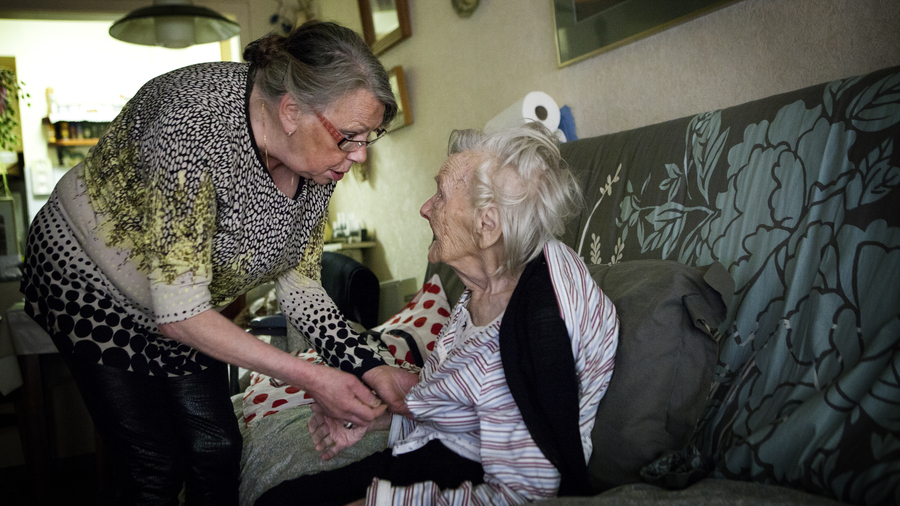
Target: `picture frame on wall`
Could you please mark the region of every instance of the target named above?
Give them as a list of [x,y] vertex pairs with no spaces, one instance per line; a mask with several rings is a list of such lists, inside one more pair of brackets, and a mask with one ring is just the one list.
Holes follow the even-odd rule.
[[618,48],[731,4],[738,0],[552,0],[553,4],[555,35],[559,68],[567,66]]
[[392,91],[398,106],[398,113],[392,121],[386,128],[387,133],[398,129],[413,123],[413,118],[406,85],[405,75],[402,66],[396,66],[389,71],[389,77]]
[[375,55],[380,55],[398,43],[410,37],[412,33],[409,10],[407,0],[357,0],[361,17],[364,40],[371,48]]

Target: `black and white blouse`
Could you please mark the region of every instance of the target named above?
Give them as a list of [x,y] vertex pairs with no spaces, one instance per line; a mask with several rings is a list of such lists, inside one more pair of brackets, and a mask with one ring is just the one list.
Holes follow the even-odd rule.
[[301,180],[296,196],[289,198],[276,187],[260,156],[249,121],[248,105],[252,84],[249,64],[219,62],[193,65],[153,78],[131,99],[84,161],[66,174],[32,224],[22,288],[37,320],[46,326],[57,344],[104,364],[138,372],[179,375],[204,368],[209,360],[196,350],[159,335],[157,325],[184,320],[212,308],[221,307],[252,288],[276,278],[282,310],[334,366],[359,373],[381,363],[369,349],[358,346],[356,337],[318,283],[327,206],[336,183],[323,185]]

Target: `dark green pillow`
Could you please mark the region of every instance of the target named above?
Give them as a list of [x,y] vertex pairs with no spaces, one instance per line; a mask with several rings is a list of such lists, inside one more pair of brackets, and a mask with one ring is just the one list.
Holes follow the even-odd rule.
[[726,316],[728,303],[734,290],[734,282],[719,262],[703,268],[694,268],[673,261],[659,260],[639,260],[610,265],[589,265],[594,280],[615,305],[620,322],[620,332],[615,367],[607,392],[599,404],[596,422],[592,434],[593,452],[588,465],[592,485],[597,493],[624,484],[641,482],[640,469],[665,454],[680,450],[688,444],[704,407],[712,382],[717,359],[716,329]]

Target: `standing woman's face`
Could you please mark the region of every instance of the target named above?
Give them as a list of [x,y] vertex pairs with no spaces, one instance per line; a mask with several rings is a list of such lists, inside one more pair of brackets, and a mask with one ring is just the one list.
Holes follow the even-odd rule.
[[[319,118],[312,112],[307,113],[300,111],[294,121],[296,129],[288,139],[286,152],[282,154],[281,160],[291,172],[320,184],[326,184],[332,181],[339,181],[350,169],[352,163],[364,163],[367,157],[367,147],[362,147],[354,151],[346,152],[338,148],[338,142]],[[378,128],[382,124],[385,107],[369,90],[359,89],[332,103],[322,114],[326,121],[332,124],[339,134],[348,139],[365,140],[368,134]],[[294,127],[288,124],[288,131]]]

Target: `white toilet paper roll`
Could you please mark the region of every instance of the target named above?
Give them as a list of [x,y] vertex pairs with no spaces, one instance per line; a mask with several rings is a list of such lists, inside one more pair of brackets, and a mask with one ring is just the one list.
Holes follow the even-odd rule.
[[513,104],[489,121],[484,128],[484,132],[488,134],[525,123],[529,121],[537,121],[542,123],[552,132],[557,131],[560,120],[560,110],[553,98],[543,92],[534,91],[529,93],[521,100]]

